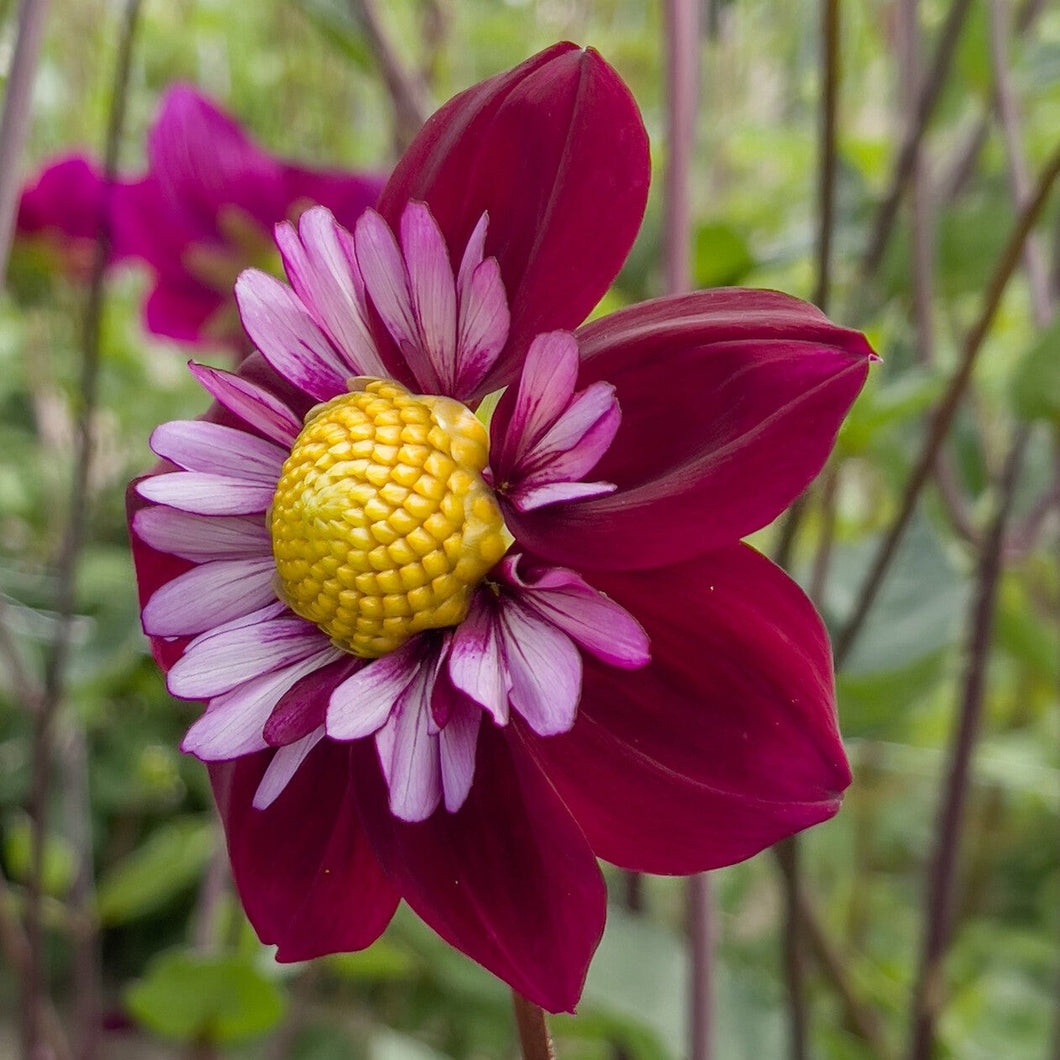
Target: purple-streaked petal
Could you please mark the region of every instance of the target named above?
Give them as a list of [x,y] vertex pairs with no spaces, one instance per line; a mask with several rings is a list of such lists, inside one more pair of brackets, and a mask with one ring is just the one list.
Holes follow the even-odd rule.
[[390,810],[399,819],[410,822],[418,822],[428,819],[442,800],[442,783],[439,758],[439,736],[431,733],[430,700],[439,663],[437,657],[423,662],[400,697],[389,720],[375,735],[375,743],[388,788]]
[[609,664],[628,669],[638,668],[650,662],[649,638],[640,624],[624,607],[589,585],[575,572],[558,567],[536,566],[520,554],[503,559],[498,574],[517,590],[521,602],[568,635],[583,648]]
[[254,559],[222,560],[204,563],[168,582],[156,591],[142,610],[143,630],[150,636],[173,636],[198,634],[236,618],[251,614],[277,598],[273,585],[275,565],[271,556]]
[[236,885],[246,913],[263,943],[278,945],[277,960],[300,961],[331,953],[362,949],[377,938],[392,916],[400,897],[386,878],[366,838],[351,785],[352,768],[348,746],[324,740],[315,747],[276,800],[264,811],[253,808],[253,800],[275,751],[210,766],[209,771],[220,815],[224,825]]
[[189,369],[202,386],[224,407],[264,435],[289,448],[294,443],[302,427],[300,419],[278,398],[263,388],[240,376],[207,366],[189,362]]
[[138,510],[132,520],[132,527],[142,540],[155,549],[200,563],[218,560],[242,558],[250,559],[271,554],[271,538],[263,519],[256,517],[204,517],[161,506],[153,506]]
[[368,323],[363,281],[355,260],[352,237],[340,227],[328,209],[314,206],[300,217],[297,231],[289,224],[277,225],[276,238],[292,286],[317,323],[328,335],[340,355],[347,361],[350,375],[386,378],[388,374],[375,347]]
[[144,499],[194,514],[231,516],[263,513],[272,502],[276,486],[221,475],[192,472],[175,472],[156,475],[141,481],[136,489]]
[[269,484],[274,489],[288,452],[271,443],[237,429],[201,420],[164,422],[151,435],[150,445],[156,454],[171,461],[186,470],[239,478],[247,481]]
[[[767,524],[805,488],[828,456],[843,417],[864,382],[872,353],[862,335],[833,326],[817,309],[777,292],[720,289],[640,304],[587,325],[577,333],[583,361],[579,385],[606,380],[615,386],[623,420],[613,443],[592,473],[619,486],[613,494],[564,505],[551,505],[526,513],[506,511],[509,529],[524,547],[554,562],[580,569],[636,569],[671,563],[729,544]],[[660,392],[658,375],[660,363],[672,385]]]
[[619,427],[621,414],[611,386],[596,382],[574,397],[566,409],[540,439],[520,457],[516,470],[525,484],[532,485],[579,479],[592,470],[609,447]]
[[519,466],[521,459],[543,436],[567,407],[573,396],[579,363],[578,346],[573,336],[566,332],[552,332],[535,338],[529,349],[514,400],[504,397],[491,423],[491,464],[499,480],[503,480]]
[[199,637],[189,645],[184,655],[169,672],[167,680],[169,691],[180,698],[199,699],[216,696],[256,677],[289,666],[317,653],[322,644],[328,644],[326,636],[314,625],[293,615],[253,624],[228,628]]
[[552,624],[509,597],[501,599],[499,607],[499,629],[501,633],[501,651],[511,684],[509,695],[511,706],[523,716],[534,731],[543,736],[566,732],[574,723],[581,691],[582,666],[580,655],[568,636]]
[[255,810],[263,810],[269,807],[283,791],[310,752],[324,736],[324,728],[321,724],[312,732],[291,744],[279,748],[265,772],[253,798],[253,806]]
[[453,684],[490,713],[498,725],[506,725],[509,717],[508,682],[493,603],[489,598],[489,589],[484,589],[476,593],[466,618],[453,632],[448,668]]
[[465,246],[456,279],[457,289],[460,303],[462,307],[469,296],[473,277],[475,272],[484,259],[484,244],[489,222],[488,213],[483,213],[477,222]]
[[637,572],[601,572],[597,584],[642,622],[651,640],[652,662],[641,670],[621,671],[587,658],[579,718],[571,732],[542,741],[527,735],[528,744],[600,856],[624,868],[663,874],[687,874],[743,860],[781,838],[835,814],[850,777],[836,723],[830,649],[822,623],[805,595],[781,570],[747,546],[737,545],[672,566]]
[[437,812],[424,822],[407,825],[388,811],[386,785],[373,749],[364,743],[351,745],[352,777],[369,839],[389,878],[415,912],[444,939],[484,966],[532,1001],[551,1011],[572,1010],[580,995],[588,963],[602,933],[606,901],[602,877],[591,850],[560,799],[518,741],[504,738],[511,730],[486,725],[479,732],[474,781],[466,801],[456,813]]
[[191,726],[181,744],[182,750],[206,761],[226,760],[265,749],[267,744],[263,736],[264,725],[280,697],[298,681],[316,669],[333,662],[338,650],[327,647],[295,663],[244,681],[229,691],[212,699],[203,715]]
[[466,802],[474,777],[475,754],[482,713],[478,706],[465,701],[452,710],[446,724],[438,734],[438,749],[445,810],[454,814]]
[[264,737],[269,746],[282,746],[299,740],[325,723],[328,703],[332,692],[350,675],[368,664],[366,660],[360,659],[343,652],[335,662],[316,670],[299,681],[281,697],[264,727]]
[[510,322],[506,293],[496,259],[491,258],[479,263],[464,283],[462,267],[459,285],[459,326],[457,340],[457,372],[453,394],[459,398],[471,396],[493,366],[507,339]]
[[429,359],[421,348],[421,341],[409,286],[409,279],[400,248],[392,231],[380,215],[373,210],[366,210],[358,222],[354,234],[356,260],[371,300],[420,386],[426,393],[440,393],[440,382]]
[[345,364],[292,290],[271,276],[251,268],[240,275],[235,285],[235,295],[246,331],[264,357],[280,375],[319,401],[325,401],[345,392],[345,381],[349,376],[349,365]]
[[528,512],[551,504],[562,503],[610,494],[617,488],[614,483],[598,482],[547,482],[538,486],[527,486],[522,484],[509,490],[504,497],[520,512]]
[[410,684],[423,662],[422,645],[414,638],[394,651],[370,663],[350,676],[335,688],[331,695],[327,712],[327,734],[333,740],[352,740],[362,738],[376,731],[385,723],[397,701]]
[[441,386],[441,394],[453,394],[458,371],[457,356],[457,307],[455,281],[445,242],[428,209],[422,203],[410,202],[403,213],[400,228],[402,249],[407,268],[412,302],[424,351]]

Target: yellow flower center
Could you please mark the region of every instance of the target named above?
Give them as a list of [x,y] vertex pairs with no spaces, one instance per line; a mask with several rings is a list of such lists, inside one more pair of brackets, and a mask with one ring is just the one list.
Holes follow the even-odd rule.
[[369,659],[389,653],[419,631],[458,624],[466,615],[473,589],[505,552],[508,540],[497,501],[481,476],[488,457],[488,436],[481,422],[461,403],[446,397],[413,395],[391,380],[355,380],[355,390],[312,409],[281,472],[270,515],[272,545],[283,598],[296,613],[321,627],[339,648]]

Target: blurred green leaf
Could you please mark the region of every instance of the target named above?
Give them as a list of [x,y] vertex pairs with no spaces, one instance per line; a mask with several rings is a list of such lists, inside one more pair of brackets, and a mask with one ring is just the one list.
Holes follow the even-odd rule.
[[284,998],[280,989],[245,959],[197,954],[189,951],[171,951],[160,955],[151,963],[145,976],[126,990],[125,1001],[132,1016],[146,1028],[162,1036],[188,1042],[223,1044],[242,1041],[266,1033],[281,1020],[284,1010]]
[[[45,836],[43,862],[42,888],[45,894],[58,897],[66,894],[72,884],[76,870],[77,858],[74,850],[66,838],[54,832]],[[32,861],[32,831],[30,819],[25,813],[13,813],[5,822],[4,858],[10,877],[23,884],[29,880]]]
[[720,222],[706,222],[696,226],[693,239],[693,278],[695,286],[702,288],[734,285],[740,282],[754,266],[754,260],[745,241],[730,225]]
[[213,818],[208,816],[178,818],[161,825],[138,847],[103,876],[98,891],[98,914],[103,924],[120,924],[154,912],[191,887],[198,881],[217,843]]
[[[845,669],[850,675],[900,671],[956,640],[967,594],[965,581],[952,566],[932,526],[923,518],[913,518],[859,635]],[[879,544],[877,539],[866,539],[837,548],[826,592],[825,611],[838,624],[850,613]]]
[[1060,430],[1060,316],[1051,325],[1041,332],[1031,347],[1023,356],[1012,380],[1012,398],[1015,410],[1024,420],[1047,420]]

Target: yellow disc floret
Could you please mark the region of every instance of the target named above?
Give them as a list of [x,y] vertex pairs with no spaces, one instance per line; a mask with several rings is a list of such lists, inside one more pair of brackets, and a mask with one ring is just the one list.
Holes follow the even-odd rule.
[[488,436],[481,422],[464,406],[451,398],[412,395],[396,382],[385,380],[354,380],[353,391],[312,409],[281,472],[270,516],[272,544],[283,598],[296,613],[320,626],[339,648],[370,659],[389,653],[419,631],[456,625],[466,616],[473,589],[506,551],[506,532],[497,502],[480,475],[487,462]]

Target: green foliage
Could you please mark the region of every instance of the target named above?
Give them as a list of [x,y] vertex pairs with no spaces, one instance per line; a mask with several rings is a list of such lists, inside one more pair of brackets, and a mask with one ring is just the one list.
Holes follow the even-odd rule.
[[281,990],[244,958],[203,956],[190,951],[171,951],[159,955],[148,969],[145,977],[128,988],[125,997],[130,1012],[136,1020],[154,1033],[183,1042],[222,1045],[259,1037],[276,1025],[283,1016],[284,1000]]
[[177,818],[159,825],[144,842],[111,868],[101,879],[97,902],[98,916],[103,924],[119,924],[157,912],[171,902],[173,898],[193,887],[200,877],[217,842],[213,819],[205,817]]

